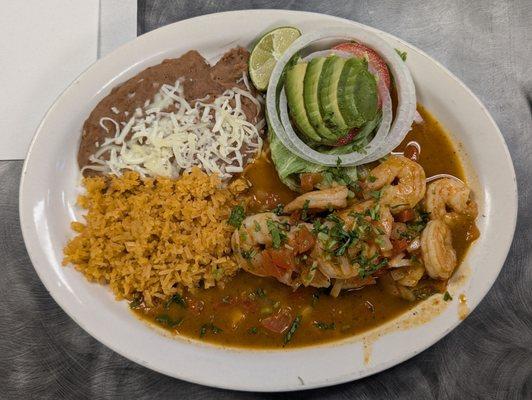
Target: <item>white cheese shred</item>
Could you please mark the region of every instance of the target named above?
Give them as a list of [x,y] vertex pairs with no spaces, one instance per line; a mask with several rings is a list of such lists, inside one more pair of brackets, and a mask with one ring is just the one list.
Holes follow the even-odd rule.
[[[255,124],[248,121],[242,107],[242,99],[247,97],[256,107],[259,116],[263,99],[237,87],[226,91],[211,103],[203,103],[208,98],[197,100],[191,105],[184,97],[181,83],[179,79],[174,86],[164,84],[151,102],[147,101],[142,109],[138,107],[133,116],[121,126],[110,117],[101,118],[100,126],[108,133],[111,126],[115,128],[114,136],[106,139],[89,159],[92,164],[83,168],[82,172],[86,169],[119,175],[125,170],[134,170],[144,177],[164,176],[174,178],[196,166],[208,173],[217,173],[225,180],[231,178],[233,174],[242,172],[244,168],[244,158],[260,153],[262,146],[261,131],[266,124],[263,118]],[[172,106],[172,112],[162,111]],[[249,87],[247,80],[244,76],[244,84]]]

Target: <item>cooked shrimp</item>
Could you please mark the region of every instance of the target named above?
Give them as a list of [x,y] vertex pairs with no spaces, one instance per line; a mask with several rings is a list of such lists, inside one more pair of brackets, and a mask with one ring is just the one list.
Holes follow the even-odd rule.
[[477,215],[477,204],[471,197],[471,190],[462,182],[456,179],[442,178],[428,184],[424,202],[425,210],[430,213],[430,219],[441,219],[448,223],[455,219],[458,215],[464,215],[474,219]]
[[[353,212],[358,213],[366,213],[368,210],[373,209],[375,213],[375,219],[378,223],[386,236],[390,236],[394,222],[394,219],[388,207],[377,203],[373,200],[367,200],[356,204],[355,204],[344,210],[339,213],[339,217],[344,220],[347,227],[352,228],[356,222],[352,214]],[[367,218],[371,218],[369,214]]]
[[395,214],[406,209],[412,208],[424,197],[426,188],[425,175],[424,169],[417,163],[403,156],[391,156],[372,170],[369,175],[371,178],[366,181],[366,195],[371,191],[382,190],[380,203],[389,207],[391,212]]
[[457,259],[455,250],[453,249],[451,231],[449,227],[441,220],[430,220],[421,234],[421,248],[422,258],[427,272],[429,276],[435,279],[448,279],[452,274],[457,264]]
[[314,210],[338,209],[345,208],[347,205],[348,190],[346,186],[336,186],[326,189],[309,192],[299,196],[284,207],[284,212],[289,213],[306,208]]

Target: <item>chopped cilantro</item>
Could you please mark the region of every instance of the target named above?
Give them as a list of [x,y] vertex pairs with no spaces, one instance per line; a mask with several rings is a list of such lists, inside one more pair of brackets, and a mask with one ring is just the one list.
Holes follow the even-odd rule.
[[301,315],[297,315],[284,337],[284,345],[288,344],[292,339],[294,335],[298,328],[299,328],[302,317]]
[[259,232],[261,231],[261,227],[259,223],[256,221],[254,221],[254,226],[255,232]]
[[240,228],[241,224],[245,217],[245,213],[244,208],[242,205],[236,205],[232,210],[229,217],[228,222],[228,223],[236,228]]
[[317,303],[319,299],[321,294],[320,290],[316,290],[312,295],[312,306],[314,307]]
[[180,294],[176,293],[167,301],[165,305],[165,309],[168,309],[172,303],[178,304],[179,305],[184,308],[187,308],[187,304],[186,302]]
[[279,223],[272,220],[273,219],[268,219],[267,222],[268,229],[272,238],[272,247],[275,249],[279,249],[281,246],[283,240],[286,239],[286,233],[282,231],[281,227]]
[[257,334],[258,332],[258,328],[256,327],[252,327],[248,329],[248,333],[251,334]]
[[307,221],[308,217],[308,212],[310,201],[311,200],[306,200],[303,206],[303,208],[301,214],[301,220],[306,221]]
[[243,250],[241,251],[241,255],[244,259],[249,260],[250,260],[256,255],[256,251],[253,249],[251,250]]
[[259,287],[259,288],[256,289],[255,292],[256,295],[261,298],[265,298],[266,297],[266,293],[263,289]]
[[367,178],[368,181],[372,183],[376,181],[378,179],[375,176],[371,175],[370,174]]
[[274,213],[279,216],[283,214],[284,212],[284,205],[281,203],[280,203],[271,211]]
[[137,296],[129,303],[129,307],[132,309],[134,309],[139,308],[142,302],[142,300],[141,296]]
[[203,338],[207,333],[209,331],[214,334],[217,334],[222,332],[223,330],[212,323],[206,323],[206,324],[201,325],[199,334],[200,338]]
[[400,57],[403,61],[406,61],[407,57],[407,53],[406,51],[402,51],[396,48],[395,50]]
[[335,323],[333,322],[331,323],[327,323],[318,321],[314,321],[313,325],[317,328],[323,330],[334,330],[335,328]]
[[377,190],[375,191],[371,191],[369,194],[370,196],[376,200],[380,200],[382,196],[382,190]]
[[448,291],[447,290],[444,294],[443,299],[445,301],[452,301],[453,299],[451,295],[450,295]]
[[184,318],[178,318],[174,320],[166,314],[161,314],[155,318],[156,321],[168,327],[173,328],[178,326],[182,323],[183,319]]

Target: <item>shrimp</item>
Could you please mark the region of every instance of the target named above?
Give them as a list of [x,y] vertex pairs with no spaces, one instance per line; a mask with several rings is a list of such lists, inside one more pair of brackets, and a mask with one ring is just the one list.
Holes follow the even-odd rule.
[[355,225],[356,221],[352,214],[353,213],[368,213],[371,209],[375,215],[368,214],[368,218],[374,218],[376,222],[380,225],[385,235],[389,237],[392,231],[392,227],[394,223],[394,219],[388,207],[377,203],[373,200],[367,200],[353,205],[339,213],[339,217],[345,221],[346,226],[351,228]]
[[441,220],[430,220],[421,234],[421,249],[422,257],[427,273],[431,278],[443,280],[448,279],[452,274],[457,264],[457,257],[452,245],[451,229]]
[[390,273],[393,279],[400,285],[408,287],[413,287],[417,285],[420,279],[424,276],[425,272],[425,267],[420,263],[413,263],[411,265],[395,269],[393,269]]
[[366,180],[366,197],[370,191],[382,190],[380,199],[380,203],[389,207],[391,212],[394,214],[407,209],[412,208],[424,197],[426,189],[425,174],[424,169],[417,163],[403,156],[390,156],[389,158],[370,171],[369,177],[374,181]]
[[347,205],[348,190],[346,186],[336,186],[331,188],[309,192],[299,196],[284,207],[284,213],[290,213],[297,210],[301,210],[305,208],[317,210],[325,210],[331,208],[338,209],[345,208]]
[[[277,215],[269,212],[252,215],[244,219],[240,228],[233,233],[231,243],[234,255],[240,267],[251,274],[264,277],[273,277],[285,284],[297,288],[302,282],[305,286],[324,287],[329,286],[329,281],[317,268],[312,269],[304,265],[300,265],[295,256],[311,249],[314,245],[314,239],[310,233],[313,225],[305,223],[300,223],[295,226],[288,226],[289,217]],[[272,222],[283,239],[284,246],[275,248],[271,229]]]
[[430,183],[427,187],[426,194],[424,200],[424,207],[426,211],[430,213],[430,218],[434,220],[441,219],[448,223],[454,220],[461,215],[469,217],[473,219],[476,218],[478,211],[476,202],[471,197],[471,190],[462,182],[456,179],[444,178]]

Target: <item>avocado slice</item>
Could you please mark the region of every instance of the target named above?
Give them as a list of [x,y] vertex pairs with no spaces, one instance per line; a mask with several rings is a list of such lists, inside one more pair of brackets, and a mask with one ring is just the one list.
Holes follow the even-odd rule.
[[311,60],[307,67],[304,79],[304,103],[308,119],[313,127],[322,139],[324,143],[331,144],[337,142],[337,137],[325,124],[321,116],[318,99],[318,88],[319,80],[326,57],[319,57]]
[[316,142],[321,142],[321,138],[311,124],[307,116],[303,97],[304,79],[308,64],[306,63],[300,63],[293,66],[287,71],[285,87],[290,114],[300,132],[304,134],[309,140]]
[[347,60],[335,55],[327,57],[321,72],[318,85],[318,94],[320,110],[322,118],[328,128],[338,137],[344,136],[347,132],[349,128],[342,115],[338,103],[338,86],[343,68]]
[[356,107],[360,114],[363,118],[365,123],[374,119],[378,111],[378,90],[375,76],[366,69],[363,69],[357,76],[354,86],[354,98],[356,102]]
[[343,68],[338,85],[338,106],[346,124],[350,127],[359,127],[367,121],[365,119],[360,113],[356,105],[355,92],[355,85],[360,72],[367,67],[364,60],[352,57],[346,61]]

